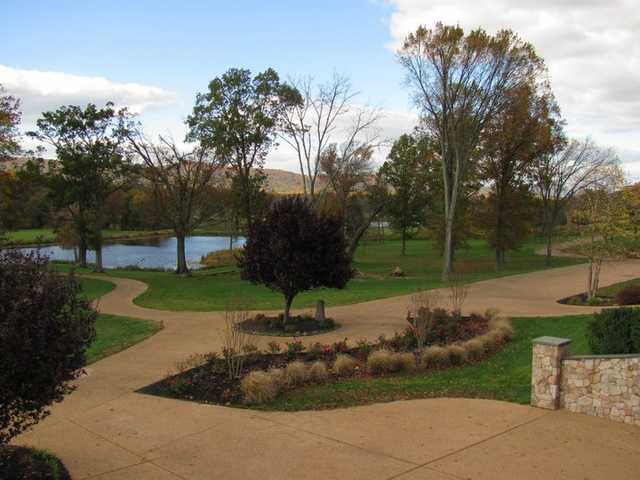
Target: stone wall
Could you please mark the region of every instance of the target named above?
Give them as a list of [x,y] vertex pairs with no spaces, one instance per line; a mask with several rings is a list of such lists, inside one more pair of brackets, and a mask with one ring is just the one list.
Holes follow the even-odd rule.
[[610,419],[640,426],[640,355],[625,355],[623,356],[599,356],[567,357],[562,362],[560,407],[571,411]]
[[640,355],[569,356],[570,340],[552,337],[541,337],[533,341],[532,376],[532,388],[531,405],[549,409],[563,408],[574,412],[603,417],[618,421],[640,426]]

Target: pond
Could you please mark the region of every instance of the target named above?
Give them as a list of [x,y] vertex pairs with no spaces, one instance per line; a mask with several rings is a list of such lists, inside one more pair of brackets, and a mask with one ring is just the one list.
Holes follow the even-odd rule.
[[[177,264],[176,255],[176,249],[177,241],[176,237],[155,237],[157,238],[115,240],[104,243],[103,250],[103,265],[108,268],[135,266],[145,268],[175,269]],[[242,246],[244,242],[244,237],[235,237],[231,240],[229,236],[192,236],[186,238],[185,246],[187,261],[190,269],[201,268],[200,259],[209,252],[228,249],[231,241],[234,248]],[[74,250],[56,246],[44,246],[39,249],[41,253],[47,255],[53,260],[59,260],[74,261]],[[87,257],[89,263],[95,262],[95,252],[89,251]],[[29,252],[37,248],[22,248],[21,251]]]

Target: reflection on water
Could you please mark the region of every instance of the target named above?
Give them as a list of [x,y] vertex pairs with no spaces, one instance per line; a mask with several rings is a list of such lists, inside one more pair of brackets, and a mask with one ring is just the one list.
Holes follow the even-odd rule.
[[[119,240],[107,243],[103,247],[103,263],[106,268],[133,266],[149,268],[175,269],[177,264],[176,255],[176,249],[177,241],[176,237],[156,237],[145,239],[133,239]],[[212,251],[228,249],[230,245],[230,238],[222,236],[194,236],[186,238],[185,246],[187,261],[191,269],[201,268],[200,261],[202,256]],[[54,260],[61,260],[74,261],[74,250],[56,246],[46,246],[40,248],[40,252],[49,256]],[[238,247],[244,245],[244,237],[233,237],[232,247]],[[94,251],[89,251],[87,258],[91,264],[96,260]],[[37,248],[20,248],[27,253]]]

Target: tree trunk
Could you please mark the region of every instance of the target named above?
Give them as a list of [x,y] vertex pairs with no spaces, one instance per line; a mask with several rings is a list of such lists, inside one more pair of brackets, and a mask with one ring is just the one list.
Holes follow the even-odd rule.
[[545,265],[550,266],[552,262],[552,230],[549,224],[545,228],[545,241],[546,245],[545,252]]
[[185,234],[176,232],[177,242],[177,265],[176,274],[188,274],[189,272],[187,265],[186,259],[185,246]]
[[96,260],[94,270],[95,273],[103,273],[104,271],[103,267],[102,252],[102,242],[100,241],[96,241],[95,248],[95,254]]
[[283,324],[286,325],[290,322],[290,311],[292,303],[294,297],[292,296],[288,296],[286,297],[285,298],[285,306],[283,318]]
[[78,265],[82,268],[87,268],[87,241],[85,236],[81,235],[79,239],[78,248]]
[[402,241],[402,256],[405,256],[406,254],[406,227],[404,226],[403,225],[401,233]]
[[442,281],[448,281],[450,275],[453,271],[453,219],[452,215],[447,215],[445,227],[444,252],[443,251],[444,258],[444,262],[442,274]]

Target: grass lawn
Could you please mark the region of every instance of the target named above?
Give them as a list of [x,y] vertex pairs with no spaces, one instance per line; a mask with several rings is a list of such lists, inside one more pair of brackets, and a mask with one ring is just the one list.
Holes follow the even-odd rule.
[[614,284],[604,287],[600,288],[597,293],[597,296],[602,297],[615,297],[619,291],[630,285],[640,285],[640,278],[630,280]]
[[100,280],[91,278],[79,278],[80,283],[82,288],[82,292],[85,297],[86,298],[91,301],[103,296],[112,291],[116,286],[112,283],[104,280]]
[[590,354],[586,336],[586,325],[591,318],[590,314],[575,316],[513,319],[517,337],[502,350],[483,362],[458,368],[423,373],[391,375],[383,378],[367,379],[352,379],[301,388],[284,393],[273,402],[256,408],[268,410],[303,410],[336,408],[406,399],[437,397],[461,397],[494,399],[526,404],[530,402],[532,339],[545,335],[572,338],[571,350],[573,354]]
[[145,320],[104,314],[100,314],[97,319],[96,324],[96,339],[86,352],[87,365],[108,356],[121,351],[141,341],[158,332],[163,327],[160,323],[149,320]]
[[[407,256],[400,256],[400,240],[385,240],[384,244],[370,241],[361,245],[356,255],[355,266],[361,273],[342,290],[324,289],[304,293],[296,297],[293,307],[302,308],[312,307],[318,299],[323,299],[330,305],[348,304],[411,293],[421,289],[435,288],[443,286],[440,275],[442,261],[432,242],[425,240],[412,240],[407,243]],[[147,283],[150,288],[143,294],[135,299],[135,303],[145,307],[179,311],[184,310],[206,311],[223,309],[230,299],[251,299],[251,307],[257,309],[280,309],[283,305],[282,296],[262,286],[257,286],[241,280],[237,271],[228,268],[195,272],[189,277],[178,277],[172,273],[162,272],[127,270],[109,270],[108,275],[135,279]],[[506,267],[502,272],[496,272],[494,266],[494,252],[481,240],[471,240],[469,249],[459,251],[457,257],[458,268],[468,273],[469,282],[544,269],[544,258],[534,253],[542,244],[535,241],[528,242],[520,251],[511,254]],[[578,263],[582,260],[561,257],[554,259],[554,266],[565,266]],[[389,275],[395,266],[400,266],[406,277],[396,278]]]
[[[153,321],[103,314],[99,314],[96,323],[96,339],[86,352],[87,364],[92,363],[105,357],[123,350],[149,337],[161,329],[163,325]],[[116,287],[111,282],[89,278],[80,278],[84,296],[89,300],[94,300],[108,293]]]
[[[41,229],[27,229],[14,231],[4,232],[3,242],[9,244],[17,245],[24,244],[49,243],[53,243],[57,241],[56,235],[53,229],[43,228]],[[151,236],[171,234],[171,230],[148,231],[108,229],[103,231],[104,237],[108,239],[123,238],[147,237]]]

